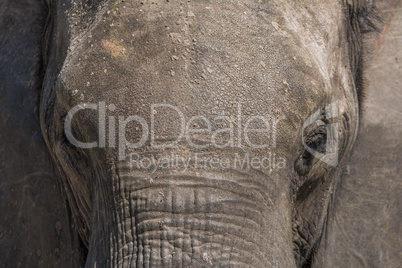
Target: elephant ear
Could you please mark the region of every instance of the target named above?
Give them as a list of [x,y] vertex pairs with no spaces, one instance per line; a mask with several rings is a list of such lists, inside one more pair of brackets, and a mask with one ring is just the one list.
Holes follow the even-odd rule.
[[40,71],[41,59],[40,55],[42,35],[46,17],[46,11],[40,0],[0,0],[0,215],[0,267],[79,267],[84,265],[83,251],[79,250],[81,243],[77,232],[72,224],[66,202],[57,183],[56,174],[51,164],[51,159],[41,133],[37,110],[38,102],[37,97],[41,79]]
[[364,67],[365,89],[365,99],[362,105],[362,116],[358,137],[344,176],[338,185],[334,195],[332,207],[328,215],[326,230],[321,240],[320,246],[314,258],[315,267],[400,267],[402,260],[402,204],[401,200],[402,188],[401,180],[402,176],[402,66],[402,8],[401,1],[395,1],[384,11],[385,17],[383,27],[375,37],[367,40],[365,44],[373,49],[366,58]]

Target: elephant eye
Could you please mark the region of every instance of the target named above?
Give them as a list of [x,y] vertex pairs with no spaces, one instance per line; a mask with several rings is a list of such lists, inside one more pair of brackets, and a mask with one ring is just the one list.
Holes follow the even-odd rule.
[[325,153],[326,139],[327,138],[326,125],[321,125],[319,126],[313,130],[313,132],[308,134],[307,138],[305,141],[305,145],[309,148],[317,152],[324,153]]
[[325,121],[319,120],[315,122],[305,130],[305,138],[303,146],[303,150],[300,154],[298,158],[295,162],[295,169],[297,173],[301,176],[307,175],[310,171],[313,165],[314,153],[316,152],[322,154],[326,154],[327,129]]

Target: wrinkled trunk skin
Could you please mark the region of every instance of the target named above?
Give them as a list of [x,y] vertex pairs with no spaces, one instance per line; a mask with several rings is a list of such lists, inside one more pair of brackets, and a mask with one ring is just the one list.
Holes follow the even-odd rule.
[[[266,194],[276,188],[272,181],[262,182],[266,179],[257,174],[252,175],[234,171],[228,172],[204,174],[196,173],[177,174],[170,172],[152,177],[144,178],[144,174],[122,172],[114,181],[115,205],[110,213],[113,218],[99,219],[97,232],[104,227],[110,234],[93,235],[86,267],[94,267],[95,263],[100,267],[108,266],[117,267],[295,267],[290,229],[290,213],[281,213],[280,208],[289,206],[289,195]],[[110,249],[110,255],[103,255],[101,248]],[[110,240],[100,242],[101,237],[109,237]],[[152,184],[148,181],[153,178]]]
[[[331,192],[332,167],[319,164],[312,168],[312,176],[299,178],[294,169],[296,159],[303,159],[304,148],[301,139],[303,122],[312,114],[337,100],[348,121],[342,125],[351,138],[345,140],[345,151],[349,150],[355,134],[357,104],[346,47],[338,45],[345,43],[341,2],[334,1],[315,2],[312,7],[292,1],[244,1],[190,1],[181,3],[174,1],[109,1],[103,6],[82,12],[79,5],[65,6],[58,2],[52,34],[56,37],[48,51],[49,60],[41,100],[42,131],[59,169],[63,171],[62,179],[80,234],[89,250],[86,267],[301,267],[318,239],[323,225],[328,197]],[[140,148],[121,147],[120,141],[126,139],[133,143],[141,139],[144,126],[131,122],[117,135],[122,119],[136,115],[151,123],[150,106],[162,103],[172,105],[183,111],[186,122],[195,115],[210,120],[213,131],[232,125],[244,128],[233,136],[234,141],[225,148],[214,146],[198,149],[185,139],[169,149],[152,148],[149,140]],[[283,169],[229,168],[194,167],[184,170],[172,168],[155,170],[130,167],[130,152],[144,155],[175,154],[191,159],[198,151],[209,157],[227,157],[233,161],[236,153],[261,159],[273,155],[286,159]],[[72,129],[76,138],[84,142],[100,141],[100,102],[104,103],[107,114],[105,133],[110,135],[101,148],[85,149],[74,147],[64,136],[64,122],[69,111],[79,103],[94,103],[98,110],[83,112],[73,119]],[[157,142],[176,140],[180,126],[176,114],[159,110],[155,122],[158,131]],[[276,133],[249,135],[253,145],[269,144],[266,148],[251,146],[244,136],[245,121],[252,116],[269,117],[271,131],[277,123]],[[211,139],[211,134],[193,133],[192,142],[205,145]],[[295,186],[309,180],[299,204],[295,205]],[[266,129],[267,125],[260,121],[249,125],[251,129]],[[217,138],[219,144],[227,144],[229,135],[228,131]],[[216,116],[228,116],[226,123]],[[109,115],[116,120],[111,126]],[[240,111],[244,121],[237,119]],[[198,128],[205,128],[198,120]]]

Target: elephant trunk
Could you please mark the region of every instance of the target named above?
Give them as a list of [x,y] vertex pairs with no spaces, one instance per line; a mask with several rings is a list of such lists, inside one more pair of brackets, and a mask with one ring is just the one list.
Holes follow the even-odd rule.
[[[105,211],[95,215],[94,231],[92,232],[90,250],[87,261],[87,267],[101,266],[124,267],[295,267],[291,232],[289,195],[281,195],[274,180],[259,172],[245,172],[231,169],[209,171],[203,170],[181,172],[177,171],[150,172],[120,167],[113,176],[113,196],[112,205],[100,197],[101,206],[97,209]],[[110,215],[106,221],[99,214]],[[110,237],[109,241],[101,241],[102,237]],[[110,234],[105,236],[105,231]]]

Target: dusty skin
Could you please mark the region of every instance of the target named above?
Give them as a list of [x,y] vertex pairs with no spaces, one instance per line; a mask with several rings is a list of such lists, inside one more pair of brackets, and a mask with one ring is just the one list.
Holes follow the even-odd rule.
[[401,205],[399,201],[401,165],[401,85],[402,7],[399,0],[377,1],[231,1],[105,1],[101,0],[21,1],[2,0],[0,4],[0,217],[0,267],[392,267],[399,267],[401,262]]

